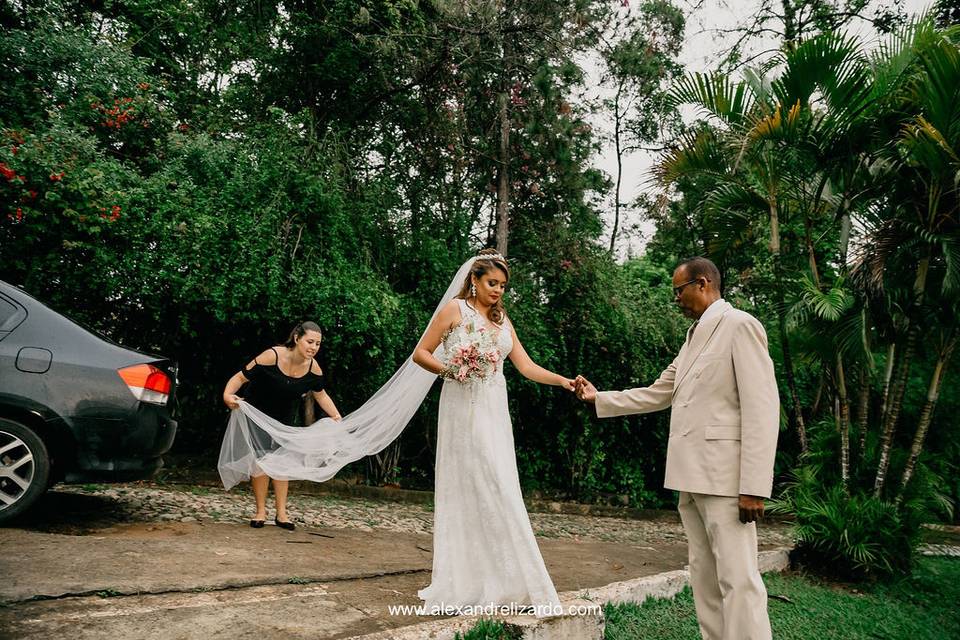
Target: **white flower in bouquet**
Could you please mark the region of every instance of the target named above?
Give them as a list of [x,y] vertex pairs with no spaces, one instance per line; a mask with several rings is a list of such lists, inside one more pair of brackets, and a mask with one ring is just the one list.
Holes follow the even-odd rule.
[[477,327],[473,322],[464,325],[464,329],[459,335],[457,340],[448,345],[447,352],[449,356],[447,369],[443,375],[462,384],[474,381],[481,381],[489,378],[496,372],[496,365],[500,358],[500,354],[495,333],[486,327]]

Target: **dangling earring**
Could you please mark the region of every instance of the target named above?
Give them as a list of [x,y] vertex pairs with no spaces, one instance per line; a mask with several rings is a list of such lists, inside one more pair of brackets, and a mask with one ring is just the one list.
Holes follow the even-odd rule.
[[471,283],[470,290],[471,297],[475,298],[477,294],[475,284]]

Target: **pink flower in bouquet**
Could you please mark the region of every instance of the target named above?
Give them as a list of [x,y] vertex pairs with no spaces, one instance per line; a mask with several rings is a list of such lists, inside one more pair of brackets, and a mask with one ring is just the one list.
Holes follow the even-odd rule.
[[463,326],[464,334],[460,335],[457,343],[449,345],[450,357],[448,361],[450,372],[449,377],[461,383],[473,381],[481,381],[489,379],[497,370],[496,364],[500,359],[500,355],[496,345],[497,333],[485,327],[478,327],[472,323]]

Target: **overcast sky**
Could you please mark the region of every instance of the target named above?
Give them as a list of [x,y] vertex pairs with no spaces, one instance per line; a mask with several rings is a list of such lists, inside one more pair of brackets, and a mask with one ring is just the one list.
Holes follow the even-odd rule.
[[[688,71],[707,71],[715,67],[722,52],[735,41],[734,36],[719,36],[716,30],[730,29],[742,25],[747,16],[752,16],[760,5],[759,0],[674,0],[688,17],[684,45],[680,60]],[[621,202],[630,202],[645,189],[649,190],[649,170],[657,155],[649,152],[638,152],[624,159],[624,174]],[[621,226],[640,223],[640,235],[625,242],[618,239],[618,254],[622,258],[630,253],[639,254],[654,231],[653,225],[643,220],[641,212],[627,212],[628,219],[624,220]],[[612,143],[607,145],[595,159],[595,165],[613,178],[616,170],[616,161]],[[902,0],[901,5],[910,14],[923,12],[933,4],[932,0]],[[613,217],[613,197],[603,204],[607,226],[602,239],[604,244],[608,243]],[[870,41],[877,39],[869,24],[862,22],[851,26],[851,30]],[[612,124],[609,118],[599,118],[592,121],[595,129],[610,133]],[[765,41],[757,39],[752,50],[757,52],[777,45],[772,39]],[[628,6],[624,11],[636,10],[634,6]],[[640,0],[632,0],[631,5],[638,5]]]

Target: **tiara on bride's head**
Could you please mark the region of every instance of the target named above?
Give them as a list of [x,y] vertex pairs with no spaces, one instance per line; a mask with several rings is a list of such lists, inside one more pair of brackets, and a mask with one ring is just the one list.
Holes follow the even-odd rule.
[[483,254],[475,256],[473,260],[489,260],[500,261],[505,263],[506,259],[499,252],[494,254]]

